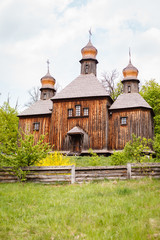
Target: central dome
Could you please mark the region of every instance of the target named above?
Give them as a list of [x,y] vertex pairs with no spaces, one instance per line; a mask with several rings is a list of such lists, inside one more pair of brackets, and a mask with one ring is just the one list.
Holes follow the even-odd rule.
[[91,58],[96,59],[96,56],[98,52],[96,48],[92,45],[91,41],[89,40],[88,44],[83,48],[82,49],[81,51],[82,55],[82,59],[86,59]]

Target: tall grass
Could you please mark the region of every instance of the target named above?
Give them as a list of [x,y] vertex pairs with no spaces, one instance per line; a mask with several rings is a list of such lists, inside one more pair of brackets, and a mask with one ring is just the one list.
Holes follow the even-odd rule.
[[106,181],[102,182],[77,185],[54,186],[50,185],[31,184],[27,183],[23,185],[19,183],[13,184],[0,184],[0,239],[9,240],[68,240],[76,239],[91,240],[133,240],[160,239],[160,181],[147,178],[142,180],[120,181]]

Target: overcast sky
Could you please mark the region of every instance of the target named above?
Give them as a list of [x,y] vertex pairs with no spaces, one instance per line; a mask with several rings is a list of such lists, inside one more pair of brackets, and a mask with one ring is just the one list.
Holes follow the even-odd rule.
[[92,27],[92,43],[97,48],[98,52],[97,58],[99,62],[98,67],[98,77],[100,80],[102,72],[117,69],[121,76],[123,68],[127,66],[128,62],[128,49],[131,48],[132,64],[139,69],[139,78],[142,84],[146,81],[154,77],[159,84],[160,82],[160,0],[136,0],[132,1],[124,0],[0,0],[0,75],[1,79],[0,90],[0,106],[6,100],[9,92],[11,105],[14,106],[18,97],[20,111],[24,108],[24,104],[29,100],[28,90],[36,86],[40,86],[40,78],[46,74],[47,70],[46,60],[50,59],[50,73],[63,88],[80,74],[80,68],[81,50],[88,42],[88,30]]

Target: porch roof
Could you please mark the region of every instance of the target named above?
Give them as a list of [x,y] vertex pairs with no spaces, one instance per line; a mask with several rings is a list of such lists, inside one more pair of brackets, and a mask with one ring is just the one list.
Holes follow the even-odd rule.
[[74,127],[66,133],[69,135],[84,135],[84,132],[80,127],[76,126]]

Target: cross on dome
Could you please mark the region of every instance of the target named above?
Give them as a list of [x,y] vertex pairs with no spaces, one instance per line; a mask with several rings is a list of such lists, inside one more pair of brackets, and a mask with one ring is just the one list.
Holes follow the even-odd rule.
[[89,41],[91,41],[92,31],[91,33],[91,29],[90,27],[89,34]]
[[49,65],[50,63],[49,58],[46,63],[47,63],[47,68],[49,73]]

